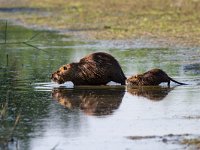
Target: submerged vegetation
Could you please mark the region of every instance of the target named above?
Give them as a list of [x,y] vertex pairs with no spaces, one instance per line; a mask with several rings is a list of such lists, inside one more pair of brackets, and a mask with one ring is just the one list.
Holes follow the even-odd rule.
[[20,113],[16,114],[14,112],[12,120],[9,115],[10,111],[8,107],[9,99],[9,91],[7,91],[7,95],[5,103],[0,106],[0,124],[1,122],[0,129],[0,134],[1,132],[0,141],[0,145],[4,145],[5,146],[10,142],[14,142],[13,135],[14,137],[14,133],[16,128],[19,123],[20,119]]
[[[4,0],[1,2],[0,13],[0,17],[14,19],[26,25],[36,25],[39,27],[49,27],[55,29],[64,29],[72,32],[76,34],[84,33],[84,38],[86,37],[92,39],[128,39],[137,38],[142,36],[154,38],[164,38],[170,40],[174,39],[184,41],[200,44],[200,25],[199,27],[200,19],[199,15],[200,13],[200,0],[168,0],[164,1],[160,0],[123,0],[125,1],[117,0],[106,1],[104,0],[67,0],[69,1],[59,0],[55,1],[51,0],[42,1],[36,0],[35,1],[21,0],[14,4],[8,1]],[[13,12],[13,15],[9,14]]]
[[[4,42],[0,43],[1,44],[16,44],[14,45],[19,44],[23,44],[30,47],[40,50],[37,46],[35,46],[29,42],[32,42],[35,38],[36,37],[40,34],[39,32],[34,34],[34,35],[31,36],[28,40],[16,42],[7,42],[7,36],[8,28],[8,24],[6,20],[5,24],[4,37],[2,38]],[[7,56],[8,58],[8,55]]]

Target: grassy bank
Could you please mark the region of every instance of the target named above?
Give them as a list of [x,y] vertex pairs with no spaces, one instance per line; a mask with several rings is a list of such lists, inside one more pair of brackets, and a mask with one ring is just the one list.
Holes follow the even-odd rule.
[[[1,0],[0,11],[0,17],[3,18],[17,19],[27,25],[47,26],[56,29],[67,29],[74,32],[83,33],[87,38],[94,39],[129,39],[144,36],[156,38],[161,38],[176,39],[194,43],[200,44],[200,1],[198,0],[141,0],[112,0],[108,1],[104,0],[55,0],[46,0],[42,1],[38,0],[30,1],[26,0],[12,1]],[[13,10],[15,11],[8,11]]]

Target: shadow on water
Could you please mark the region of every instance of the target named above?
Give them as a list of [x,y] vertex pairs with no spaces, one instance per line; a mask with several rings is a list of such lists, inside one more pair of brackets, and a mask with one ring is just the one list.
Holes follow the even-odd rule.
[[12,7],[8,8],[0,8],[0,12],[4,12],[15,13],[19,12],[28,13],[41,11],[42,10],[38,8],[34,8],[22,7]]
[[155,101],[160,101],[164,99],[168,94],[168,93],[172,91],[175,87],[170,87],[154,86],[143,86],[139,87],[127,87],[127,92],[134,96],[139,96],[144,97],[150,100]]
[[78,109],[82,110],[85,114],[90,115],[100,116],[105,115],[109,115],[113,113],[114,111],[118,109],[122,101],[125,92],[125,88],[124,90],[111,89],[101,90],[103,89],[98,90],[92,89],[94,90],[86,89],[88,90],[80,89],[75,89],[71,90],[65,89],[54,89],[52,92],[52,97],[62,105],[66,108],[73,110],[74,109]]

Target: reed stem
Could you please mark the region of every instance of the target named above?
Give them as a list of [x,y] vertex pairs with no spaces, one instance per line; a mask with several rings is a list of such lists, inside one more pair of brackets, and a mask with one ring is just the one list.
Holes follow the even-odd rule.
[[6,19],[5,31],[4,35],[5,33],[5,45],[7,42],[7,21]]

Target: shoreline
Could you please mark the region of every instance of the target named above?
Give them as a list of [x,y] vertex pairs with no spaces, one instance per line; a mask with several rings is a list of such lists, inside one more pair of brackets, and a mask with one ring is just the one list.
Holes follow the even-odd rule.
[[145,35],[136,36],[131,38],[113,39],[106,38],[104,39],[97,39],[92,36],[91,35],[87,30],[76,30],[62,29],[58,29],[55,27],[45,26],[41,26],[37,24],[33,25],[34,24],[29,24],[16,19],[10,19],[12,18],[5,19],[7,18],[1,18],[0,21],[8,21],[8,25],[10,23],[13,25],[15,25],[23,27],[29,29],[40,31],[44,30],[52,32],[57,32],[57,34],[66,35],[70,36],[70,38],[75,39],[73,40],[88,42],[88,43],[93,42],[103,42],[101,41],[111,42],[112,45],[118,45],[117,47],[120,45],[126,45],[127,43],[127,46],[124,46],[129,48],[129,45],[132,45],[139,41],[139,45],[143,44],[145,45],[141,48],[149,47],[156,48],[172,48],[176,47],[187,48],[196,48],[200,47],[200,41],[196,40],[199,42],[193,41],[189,41],[189,40],[182,37],[160,37],[157,35],[150,35],[150,34],[145,36]]
[[50,0],[44,1],[34,0],[36,1],[21,0],[18,2],[2,0],[0,8],[0,18],[11,20],[16,23],[26,27],[38,30],[45,30],[56,31],[60,34],[66,34],[71,35],[75,38],[86,41],[98,41],[104,40],[117,41],[121,40],[126,41],[131,41],[141,39],[148,39],[151,41],[155,41],[155,43],[167,46],[172,45],[176,46],[177,45],[193,47],[200,46],[200,19],[198,14],[200,13],[200,1],[165,0],[164,4],[162,0],[145,0],[135,1],[129,0],[123,1],[117,0],[104,2],[106,0],[89,0],[85,1],[79,0],[70,0],[66,1],[62,0],[56,1]]

